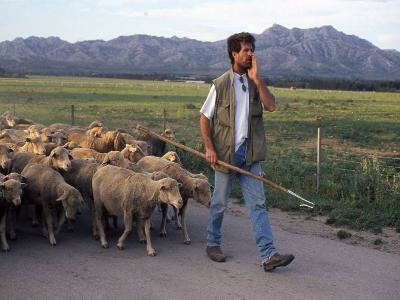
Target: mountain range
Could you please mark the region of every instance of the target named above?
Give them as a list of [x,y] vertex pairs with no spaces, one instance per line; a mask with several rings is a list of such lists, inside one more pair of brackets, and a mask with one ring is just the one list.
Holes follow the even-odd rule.
[[[226,49],[226,40],[211,42],[205,42],[192,39],[175,37],[169,38],[137,34],[139,35],[121,36],[108,41],[98,40],[91,40],[72,43],[63,40],[58,37],[41,37],[17,38],[12,41],[0,41],[0,67],[12,72],[32,74],[60,74],[58,75],[103,73],[112,74],[147,74],[151,73],[183,75],[199,75],[214,76],[229,68],[230,64]],[[330,26],[306,29],[295,28],[291,29],[276,24],[259,34],[254,34],[256,41],[256,52],[262,76],[290,76],[336,78],[351,78],[381,80],[400,80],[400,51],[380,49],[364,39],[341,32]]]

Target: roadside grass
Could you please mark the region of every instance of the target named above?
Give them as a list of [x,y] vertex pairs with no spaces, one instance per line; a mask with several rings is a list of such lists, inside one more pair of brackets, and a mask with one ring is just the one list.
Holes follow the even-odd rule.
[[[264,122],[267,138],[267,158],[263,165],[265,177],[291,190],[316,203],[316,208],[309,213],[327,215],[329,224],[357,229],[377,230],[383,226],[400,227],[400,94],[388,93],[329,91],[271,88],[277,99],[277,110],[273,113],[264,113]],[[0,112],[16,110],[16,116],[28,118],[44,125],[58,122],[71,123],[71,105],[75,106],[75,124],[86,125],[95,120],[101,120],[108,128],[123,128],[130,131],[134,120],[158,132],[162,131],[164,123],[175,130],[178,141],[199,151],[204,151],[198,127],[200,109],[209,89],[208,84],[66,77],[45,77],[35,76],[28,79],[0,79]],[[297,199],[265,187],[269,205],[287,210],[300,210]],[[208,176],[213,185],[212,169],[202,160],[182,151],[177,150],[185,166],[193,172],[201,172]],[[320,192],[316,193],[316,139],[318,126],[322,134]],[[241,198],[240,188],[236,183],[233,187],[232,196]]]

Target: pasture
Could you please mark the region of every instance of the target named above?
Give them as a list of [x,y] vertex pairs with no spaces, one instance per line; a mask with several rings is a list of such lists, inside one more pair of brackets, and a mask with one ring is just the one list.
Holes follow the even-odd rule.
[[[317,204],[312,214],[328,215],[327,222],[334,225],[343,225],[358,229],[371,229],[378,232],[384,226],[400,227],[400,93],[351,92],[271,88],[277,99],[277,110],[273,113],[264,112],[264,123],[268,142],[267,158],[264,164],[265,177],[290,189]],[[131,129],[132,122],[136,121],[158,132],[162,131],[164,122],[175,131],[178,140],[198,150],[203,151],[198,125],[200,108],[209,90],[209,84],[68,77],[46,77],[34,76],[27,79],[0,79],[0,112],[15,110],[17,116],[27,118],[44,125],[58,122],[71,123],[71,105],[75,106],[75,125],[87,125],[94,120],[100,120],[109,128]],[[297,200],[266,187],[269,205],[289,210],[299,210]],[[207,174],[212,184],[211,170],[203,161],[178,151],[186,168]],[[320,189],[316,193],[316,147],[318,126],[322,135]],[[239,189],[234,186],[233,197],[240,197]]]

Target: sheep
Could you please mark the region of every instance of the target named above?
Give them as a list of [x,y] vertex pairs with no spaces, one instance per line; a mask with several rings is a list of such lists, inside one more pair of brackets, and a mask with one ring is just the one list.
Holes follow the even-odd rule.
[[90,148],[102,153],[106,153],[110,151],[121,151],[125,146],[125,141],[121,135],[118,131],[108,131],[104,133],[99,134],[98,128],[94,128],[86,131],[85,135],[75,133],[68,136],[68,141],[67,145],[69,149],[80,147]]
[[0,145],[0,172],[3,173],[7,173],[11,170],[13,154],[14,154],[14,151],[5,145],[1,144]]
[[[208,206],[210,205],[211,193],[208,181],[201,178],[196,178],[189,172],[183,168],[177,163],[171,162],[161,158],[153,156],[146,156],[137,162],[138,167],[148,172],[162,171],[175,180],[182,184],[180,190],[183,201],[183,206],[178,210],[180,211],[175,210],[176,220],[178,229],[183,229],[184,244],[190,244],[191,242],[187,230],[185,216],[188,199],[190,197],[202,204]],[[168,234],[166,232],[167,205],[161,205],[163,214],[160,235],[164,237]]]
[[[92,149],[88,148],[75,148],[70,151],[70,152],[74,159],[90,159],[92,158],[96,161],[100,163],[103,162],[104,158],[106,157],[107,153],[100,153]],[[133,146],[128,144],[126,144],[124,149],[121,152],[124,158],[128,159],[132,162],[136,162],[140,159],[145,156],[142,150],[138,147]]]
[[105,166],[97,171],[94,176],[92,182],[94,203],[95,207],[96,221],[98,228],[102,247],[107,248],[108,244],[105,235],[102,219],[104,208],[110,215],[124,216],[124,221],[125,229],[118,241],[117,246],[121,251],[124,247],[124,242],[132,228],[133,217],[144,221],[145,232],[147,245],[147,255],[152,256],[156,256],[156,250],[151,246],[150,231],[150,219],[153,211],[157,203],[163,203],[170,204],[179,209],[182,205],[182,199],[179,193],[178,182],[170,178],[166,178],[156,181],[152,181],[148,176],[115,166]]
[[179,157],[176,152],[172,151],[168,151],[168,152],[164,154],[161,158],[165,159],[172,162],[179,163],[177,164],[181,165],[181,162]]
[[45,155],[46,153],[46,149],[43,142],[41,141],[40,137],[38,138],[31,138],[27,137],[26,140],[25,144],[22,146],[17,148],[17,151],[20,152],[31,152],[40,155]]
[[21,204],[21,200],[22,190],[25,184],[17,180],[13,179],[9,179],[0,183],[0,192],[1,190],[0,199],[0,234],[2,250],[5,251],[9,251],[10,248],[7,242],[6,235],[6,221],[8,212],[11,206],[18,206]]
[[9,112],[7,111],[0,116],[0,126],[3,128],[13,128],[20,124],[23,125],[30,125],[34,123],[30,120],[25,119],[14,116]]
[[[20,208],[21,207],[16,208],[15,206],[11,206],[8,211],[7,216],[7,222],[6,226],[8,235],[10,240],[15,240],[16,238],[15,228],[17,212],[16,210]],[[0,174],[0,182],[4,182],[8,180],[13,179],[21,183],[26,183],[26,178],[24,177],[20,174],[12,172],[7,175]],[[25,186],[23,185],[20,187],[22,188]]]
[[[29,202],[41,207],[43,216],[42,225],[42,234],[46,235],[45,221],[46,221],[49,241],[52,246],[56,245],[55,235],[59,232],[66,218],[70,220],[74,220],[77,211],[79,207],[83,202],[82,196],[78,190],[66,183],[61,175],[50,167],[42,164],[33,163],[26,166],[22,172],[21,175],[25,177],[27,182],[24,195]],[[62,213],[59,218],[57,227],[55,233],[53,227],[53,217],[51,211],[61,205],[62,207]]]
[[[125,159],[123,157],[121,153],[116,151],[112,151],[107,153],[101,163],[84,159],[75,159],[71,160],[71,166],[68,171],[61,171],[60,173],[64,178],[67,183],[73,186],[79,190],[84,198],[87,200],[88,205],[92,212],[92,216],[94,216],[93,205],[92,178],[97,169],[107,165],[112,165],[125,168],[127,167],[129,162]],[[98,239],[97,229],[94,217],[93,218],[93,235],[94,239]],[[151,174],[148,176],[152,176],[155,178],[161,178],[162,175],[158,174]],[[116,223],[116,219],[114,219],[114,227],[117,228]]]
[[[150,150],[151,155],[158,156],[162,156],[166,151],[166,142],[159,139],[147,133],[144,133],[140,132],[138,139],[146,142],[149,144],[151,151]],[[174,132],[170,129],[165,129],[163,133],[160,135],[171,140],[175,140],[175,136]]]
[[147,142],[139,140],[137,140],[131,135],[130,134],[121,132],[121,135],[127,144],[129,144],[133,146],[138,146],[142,150],[145,155],[149,155],[151,150],[150,147],[150,146]]

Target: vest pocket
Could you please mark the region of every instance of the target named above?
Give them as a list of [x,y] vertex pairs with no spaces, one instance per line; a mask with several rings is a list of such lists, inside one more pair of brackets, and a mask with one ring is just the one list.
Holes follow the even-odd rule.
[[226,105],[224,105],[218,108],[216,118],[219,124],[225,126],[230,127],[230,105],[229,103]]
[[251,109],[250,109],[252,117],[261,117],[263,113],[263,110],[262,105],[260,101],[256,99],[253,99],[250,101]]

